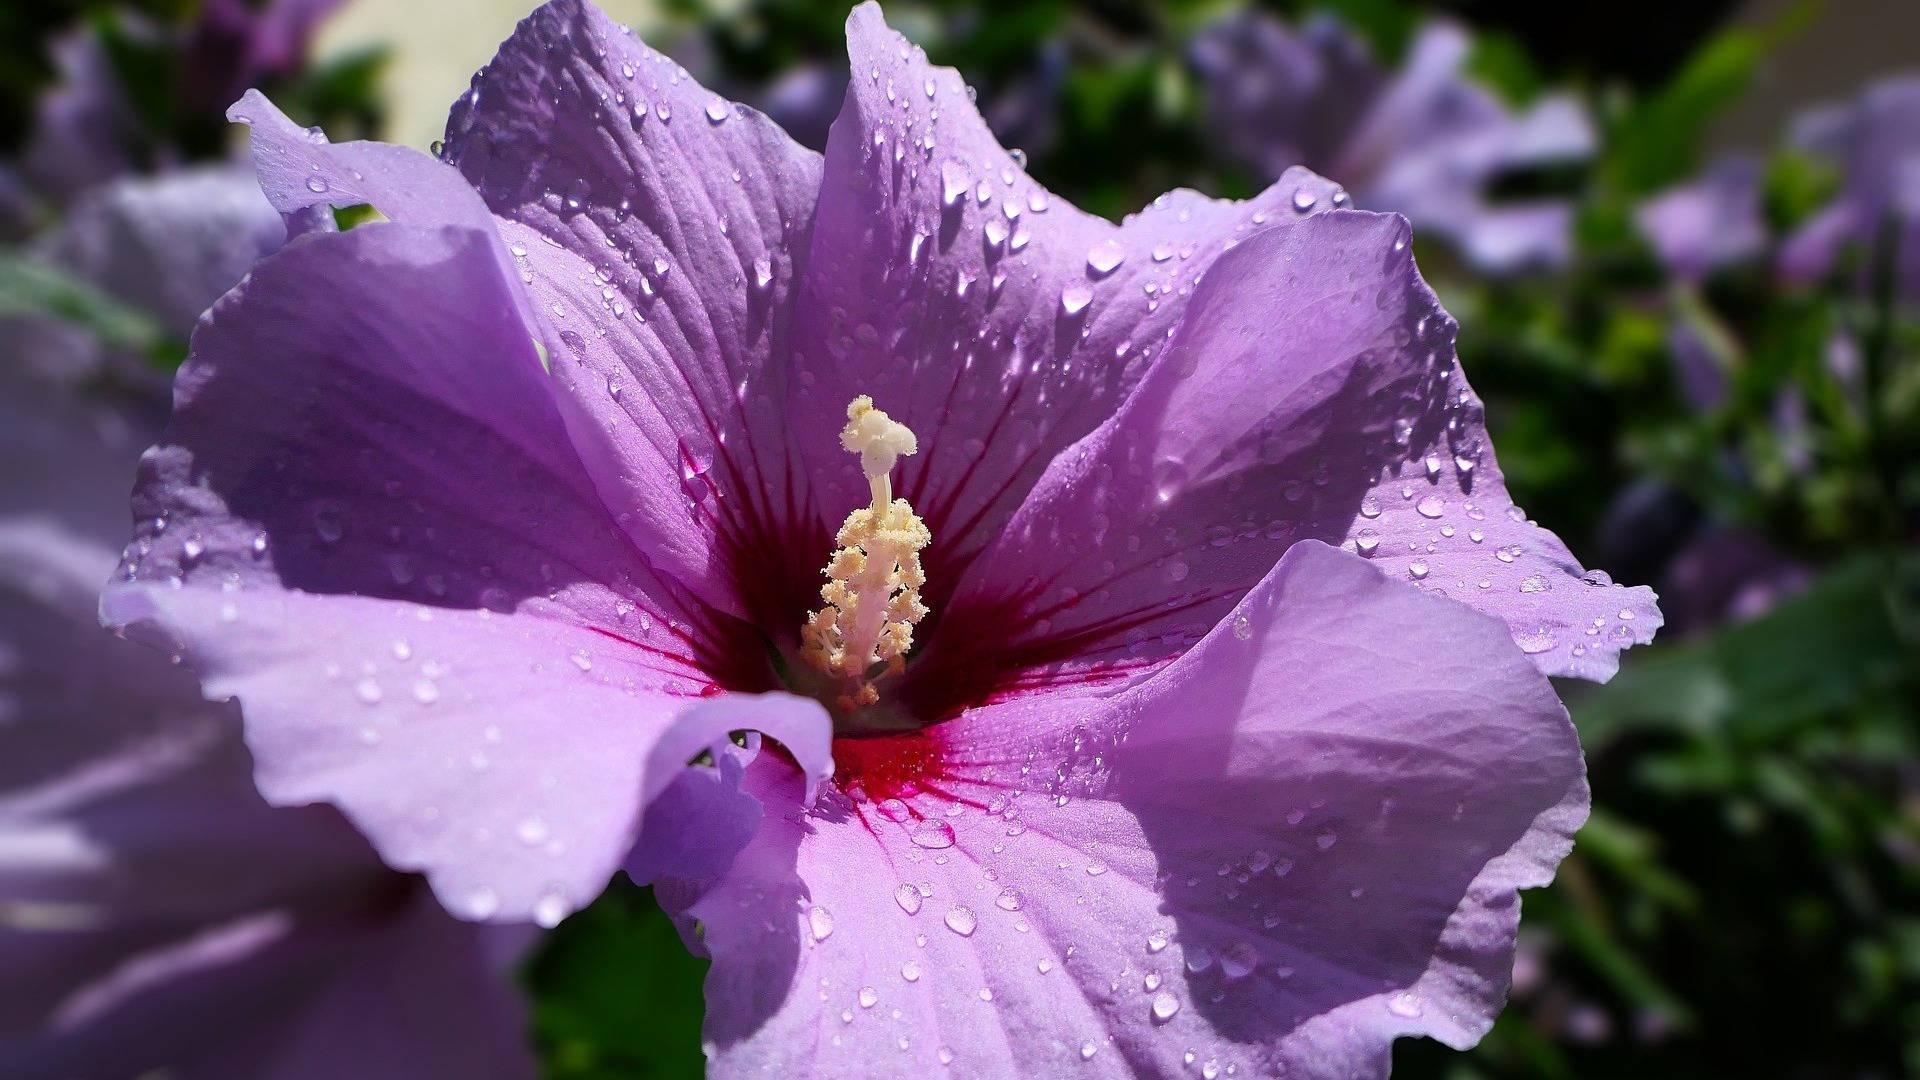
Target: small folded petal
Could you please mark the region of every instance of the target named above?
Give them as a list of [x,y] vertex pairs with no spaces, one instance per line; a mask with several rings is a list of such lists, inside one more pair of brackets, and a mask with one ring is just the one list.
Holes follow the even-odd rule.
[[[710,952],[708,1035],[711,1076],[1081,1075],[1120,1078],[1232,1075],[1384,1077],[1392,1039],[1421,1033],[1464,1047],[1484,1033],[1504,1000],[1518,912],[1515,890],[1546,883],[1586,813],[1586,790],[1576,737],[1550,686],[1513,647],[1499,622],[1397,585],[1352,555],[1301,544],[1203,642],[1155,677],[1108,702],[1038,697],[984,709],[895,742],[893,765],[864,779],[895,785],[880,802],[826,800],[810,814],[797,814],[798,777],[768,768],[748,778],[770,809],[767,823],[727,876],[688,907]],[[892,770],[916,753],[921,767],[910,777]]]
[[956,71],[929,65],[924,53],[885,25],[877,6],[856,7],[847,28],[852,77],[844,110],[829,140],[812,251],[799,302],[790,423],[813,488],[813,514],[831,522],[868,500],[864,479],[837,445],[838,418],[847,401],[862,393],[919,434],[920,454],[904,463],[894,486],[926,521],[935,539],[927,559],[929,603],[938,617],[946,592],[998,531],[1052,458],[1108,416],[1164,346],[1202,275],[1219,255],[1261,224],[1337,207],[1345,193],[1308,173],[1291,174],[1254,201],[1231,204],[1176,190],[1117,227],[1056,198],[1025,173],[986,127]]
[[490,231],[492,221],[483,202],[460,177],[429,157],[411,148],[369,141],[332,144],[321,130],[300,128],[257,90],[250,90],[227,111],[228,120],[250,126],[253,163],[268,201],[287,218],[291,232],[312,226],[307,211],[313,207],[371,205],[392,221],[420,224],[449,224]]
[[772,538],[796,500],[784,425],[793,294],[807,255],[821,168],[819,155],[796,144],[766,117],[716,96],[586,2],[555,0],[525,19],[456,105],[449,123],[446,155],[500,219],[518,273],[554,334],[549,343],[567,422],[608,504],[625,508],[622,525],[656,563],[709,602],[738,614],[756,614],[756,582],[733,580],[728,571],[812,557]]

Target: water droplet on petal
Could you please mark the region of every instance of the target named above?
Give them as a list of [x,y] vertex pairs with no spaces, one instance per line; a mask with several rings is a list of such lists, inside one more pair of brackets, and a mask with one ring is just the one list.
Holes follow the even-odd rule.
[[1093,293],[1090,287],[1082,283],[1072,283],[1063,288],[1061,296],[1061,309],[1066,316],[1074,316],[1085,310],[1093,299]]
[[1159,1022],[1166,1022],[1172,1019],[1180,1010],[1180,1002],[1172,993],[1163,990],[1156,993],[1151,1002],[1151,1012],[1154,1019]]
[[930,849],[942,849],[952,847],[955,840],[954,832],[951,826],[944,821],[933,819],[927,819],[920,822],[910,835],[912,840],[917,846]]
[[831,912],[825,906],[815,905],[808,910],[808,923],[814,941],[824,941],[830,936],[834,928],[834,921]]
[[1252,945],[1245,941],[1239,941],[1228,947],[1220,959],[1221,972],[1227,979],[1232,980],[1243,978],[1254,971],[1258,964],[1258,956]]
[[1124,261],[1125,251],[1117,241],[1109,238],[1096,244],[1087,252],[1087,265],[1095,274],[1103,276],[1112,272]]
[[872,986],[863,986],[858,991],[857,1000],[862,1008],[871,1008],[878,1002],[878,993]]
[[1531,655],[1545,652],[1557,646],[1557,640],[1551,632],[1542,628],[1516,634],[1515,641],[1523,652]]
[[955,905],[945,914],[944,921],[950,930],[962,936],[970,936],[976,928],[977,920],[973,911],[969,908],[962,905]]
[[729,111],[728,106],[724,99],[716,97],[708,102],[705,109],[706,115],[712,124],[720,124],[727,118]]
[[942,165],[941,175],[942,179],[942,201],[949,208],[957,206],[962,202],[971,183],[971,179],[964,168],[957,162],[949,161]]
[[898,905],[909,915],[915,915],[920,911],[922,904],[922,898],[918,890],[911,884],[902,883],[895,891],[894,896]]

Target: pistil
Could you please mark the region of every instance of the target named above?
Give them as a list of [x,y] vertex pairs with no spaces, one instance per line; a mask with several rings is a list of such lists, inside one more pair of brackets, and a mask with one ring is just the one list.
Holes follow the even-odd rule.
[[812,613],[802,629],[802,656],[813,668],[841,680],[844,689],[835,702],[842,713],[879,702],[877,682],[887,675],[899,673],[913,644],[912,627],[929,613],[918,592],[925,580],[918,553],[931,542],[930,532],[906,499],[893,499],[890,475],[897,458],[918,451],[914,432],[875,407],[869,397],[861,394],[850,403],[840,442],[847,451],[860,454],[862,469],[869,482],[872,502],[848,515],[835,539],[839,546],[823,571],[829,580],[820,590],[825,606]]

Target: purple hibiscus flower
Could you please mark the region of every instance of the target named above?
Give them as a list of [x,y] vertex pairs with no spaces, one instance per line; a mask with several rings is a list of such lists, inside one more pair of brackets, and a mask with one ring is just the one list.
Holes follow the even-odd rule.
[[1461,72],[1471,42],[1464,29],[1446,20],[1429,23],[1417,36],[1399,73],[1383,72],[1363,44],[1332,16],[1316,16],[1296,31],[1264,12],[1228,16],[1198,34],[1189,53],[1207,94],[1207,114],[1227,151],[1264,176],[1279,176],[1291,165],[1306,165],[1349,186],[1362,207],[1402,212],[1421,228],[1450,241],[1477,265],[1494,272],[1565,261],[1570,251],[1571,206],[1563,200],[1492,201],[1487,190],[1503,173],[1582,158],[1593,151],[1594,136],[1584,110],[1569,95],[1548,96],[1518,115]]
[[[390,871],[332,808],[272,809],[254,788],[236,709],[206,703],[194,679],[154,652],[101,631],[96,593],[115,565],[135,461],[166,413],[156,382],[84,332],[47,319],[14,319],[6,329],[16,346],[0,374],[0,969],[0,1075],[22,1076],[322,1077],[533,1076],[506,971],[525,935],[514,928],[475,927],[447,916],[420,879]],[[194,314],[238,279],[252,259],[279,246],[283,226],[249,177],[243,189],[228,172],[211,171],[107,185],[85,197],[40,253],[165,327],[184,333]]]
[[1896,290],[1905,298],[1920,296],[1920,74],[1888,79],[1869,88],[1857,102],[1813,111],[1796,123],[1791,141],[1803,150],[1834,162],[1842,171],[1841,189],[1830,204],[1789,237],[1780,254],[1780,271],[1790,281],[1804,282],[1826,276],[1850,247],[1872,252],[1890,243]]
[[395,146],[317,141],[254,94],[240,104],[270,200],[292,215],[320,202],[374,204],[388,221],[293,241],[209,312],[178,382],[173,425],[142,463],[135,539],[102,605],[110,622],[178,649],[211,696],[240,701],[261,789],[273,803],[336,802],[395,867],[423,870],[447,905],[468,917],[559,920],[625,866],[684,920],[690,946],[711,955],[707,1041],[713,1076],[1096,1075],[1383,1074],[1392,1038],[1418,1032],[1466,1046],[1491,1023],[1509,978],[1518,889],[1547,881],[1587,806],[1579,747],[1544,673],[1603,678],[1660,623],[1651,594],[1590,575],[1508,499],[1444,314],[1414,268],[1403,218],[1338,209],[1337,188],[1302,169],[1247,204],[1173,192],[1118,227],[1053,198],[996,143],[954,72],[936,68],[864,5],[848,21],[852,82],[823,159],[759,115],[712,95],[581,0],[560,0],[531,15],[453,109],[443,163]]

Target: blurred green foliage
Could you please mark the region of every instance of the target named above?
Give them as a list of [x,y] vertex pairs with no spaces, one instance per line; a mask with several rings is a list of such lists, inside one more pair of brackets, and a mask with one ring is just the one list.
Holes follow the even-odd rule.
[[557,927],[525,975],[535,1001],[534,1032],[550,1077],[561,1080],[699,1080],[705,1065],[699,1036],[704,1007],[701,985],[709,962],[689,955],[672,923],[653,900],[650,890],[639,889],[623,873],[595,903]]

